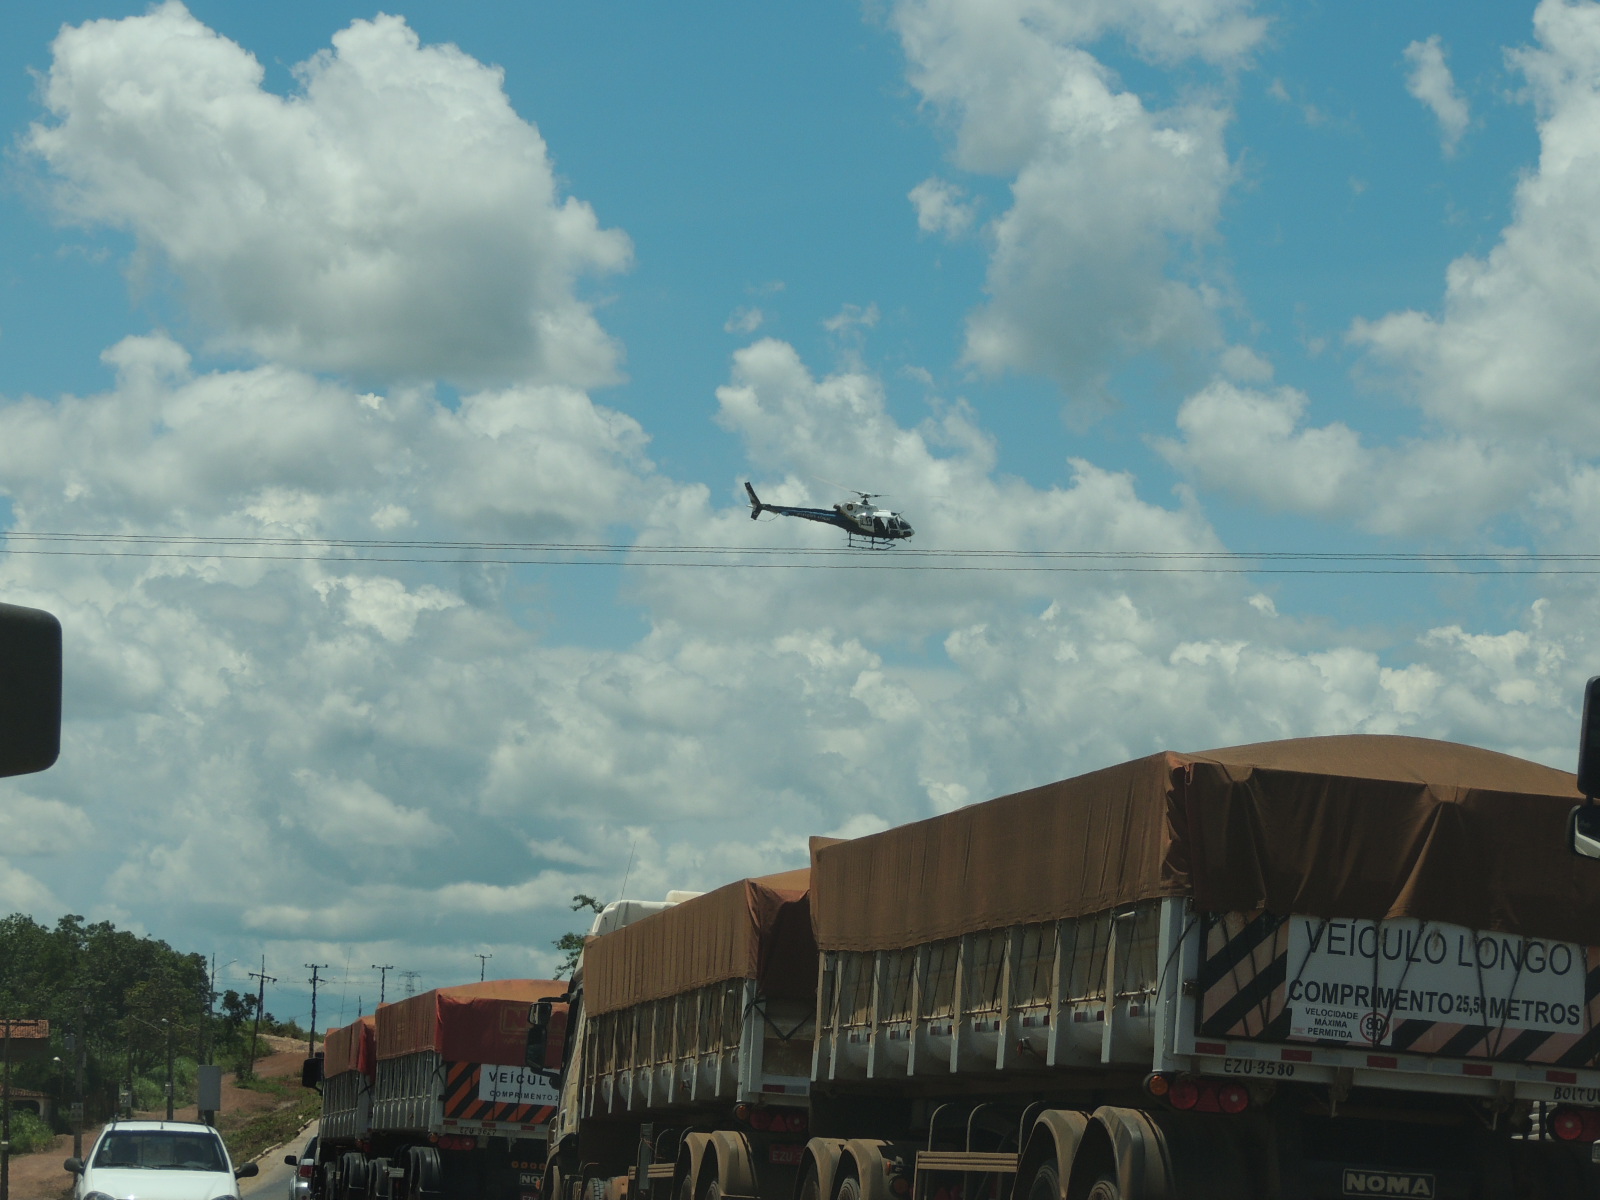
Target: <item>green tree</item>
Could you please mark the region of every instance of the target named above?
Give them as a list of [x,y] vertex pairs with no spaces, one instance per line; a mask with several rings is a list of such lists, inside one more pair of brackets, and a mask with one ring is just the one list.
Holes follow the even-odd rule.
[[[556,948],[564,953],[566,957],[554,973],[556,978],[570,977],[575,970],[581,956],[586,938],[586,931],[572,931],[562,935],[553,943]],[[603,905],[594,897],[581,893],[573,896],[570,907],[575,911],[590,910],[596,913],[602,911]]]

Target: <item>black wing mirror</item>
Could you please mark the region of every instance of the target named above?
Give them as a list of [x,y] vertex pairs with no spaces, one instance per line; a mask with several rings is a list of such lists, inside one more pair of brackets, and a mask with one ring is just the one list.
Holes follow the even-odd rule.
[[530,1068],[543,1069],[545,1065],[549,1025],[553,1007],[548,999],[535,1002],[530,1007],[528,1032],[525,1053],[525,1065]]
[[1585,687],[1577,770],[1577,787],[1587,799],[1585,804],[1575,807],[1568,816],[1568,846],[1573,853],[1586,858],[1600,859],[1600,805],[1595,804],[1595,797],[1600,794],[1600,676],[1589,679]]
[[62,665],[61,626],[56,618],[45,611],[0,603],[0,776],[11,776],[44,770],[54,763],[59,755]]

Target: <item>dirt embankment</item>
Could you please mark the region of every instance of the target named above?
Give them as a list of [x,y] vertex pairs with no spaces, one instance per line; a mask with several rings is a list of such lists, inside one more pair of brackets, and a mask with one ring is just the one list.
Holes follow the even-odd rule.
[[[9,1190],[11,1200],[60,1200],[71,1195],[73,1177],[62,1169],[62,1161],[73,1153],[71,1135],[61,1135],[43,1151],[11,1158],[9,1168]],[[218,1119],[219,1127],[225,1131],[261,1112],[291,1105],[293,1101],[275,1093],[238,1087],[231,1071],[223,1076],[222,1109]],[[306,1055],[306,1044],[291,1039],[272,1037],[266,1039],[275,1052],[256,1063],[256,1075],[260,1078],[298,1082],[302,1063]],[[192,1105],[175,1109],[176,1120],[198,1120],[197,1108]],[[85,1130],[82,1138],[84,1153],[88,1153],[101,1126]],[[162,1109],[134,1114],[140,1119],[159,1119],[166,1115]]]

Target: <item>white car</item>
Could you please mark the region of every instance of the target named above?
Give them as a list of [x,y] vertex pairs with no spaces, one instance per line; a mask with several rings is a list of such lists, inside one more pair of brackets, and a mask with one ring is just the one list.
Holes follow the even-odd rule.
[[74,1200],[238,1200],[238,1179],[255,1176],[260,1169],[254,1162],[235,1169],[220,1137],[210,1126],[189,1122],[163,1121],[120,1121],[107,1126],[96,1141],[87,1161],[69,1157],[63,1168],[75,1175]]

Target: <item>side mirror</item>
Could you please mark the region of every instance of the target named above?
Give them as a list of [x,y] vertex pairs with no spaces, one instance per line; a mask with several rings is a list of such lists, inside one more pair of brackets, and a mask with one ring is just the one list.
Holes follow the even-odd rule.
[[1574,806],[1569,815],[1568,826],[1568,848],[1578,856],[1593,859],[1600,859],[1600,804],[1586,804]]
[[234,1174],[236,1178],[246,1178],[253,1177],[259,1174],[259,1164],[255,1162],[249,1162],[235,1169]]
[[81,1175],[85,1169],[85,1165],[81,1159],[76,1157],[68,1157],[63,1164],[63,1170],[75,1175]]
[[294,1155],[285,1155],[284,1160],[285,1164],[291,1167],[298,1167],[299,1161],[298,1157]]
[[52,614],[35,609],[0,603],[0,777],[43,771],[54,763],[59,755],[62,677],[62,641],[60,624]]
[[549,1024],[553,1008],[550,1000],[540,1000],[530,1005],[528,1034],[525,1052],[525,1066],[541,1070],[545,1063]]
[[319,1054],[314,1057],[308,1058],[303,1061],[301,1075],[301,1087],[306,1088],[316,1088],[323,1080],[323,1056]]
[[1593,798],[1600,794],[1600,675],[1589,679],[1585,687],[1577,770],[1577,788],[1586,797]]

